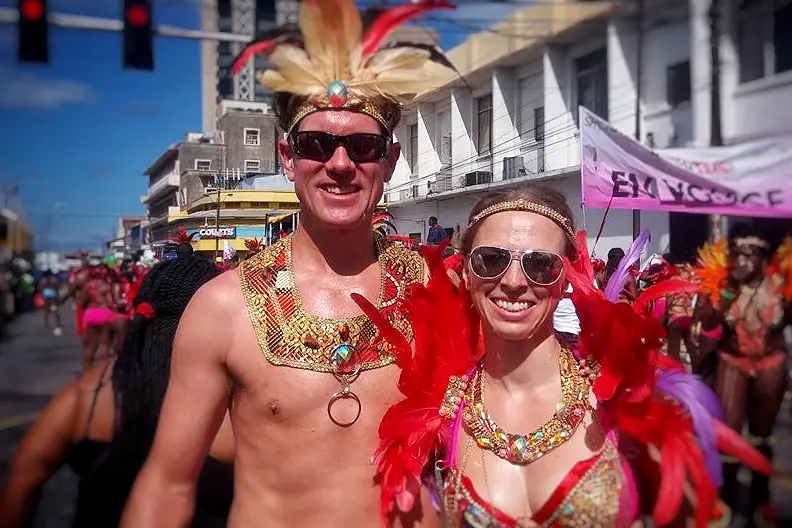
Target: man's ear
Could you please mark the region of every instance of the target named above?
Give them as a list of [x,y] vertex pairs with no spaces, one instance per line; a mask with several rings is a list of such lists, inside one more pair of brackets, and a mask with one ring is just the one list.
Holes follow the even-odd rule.
[[294,182],[294,167],[295,157],[291,147],[287,139],[281,139],[278,143],[278,149],[279,155],[284,167],[284,171],[289,181]]

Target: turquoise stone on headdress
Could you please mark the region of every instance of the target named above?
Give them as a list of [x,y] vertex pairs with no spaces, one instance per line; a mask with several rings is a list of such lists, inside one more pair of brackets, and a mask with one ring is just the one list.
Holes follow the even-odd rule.
[[328,85],[327,92],[327,98],[333,108],[338,108],[344,106],[348,99],[347,87],[342,81],[334,81]]

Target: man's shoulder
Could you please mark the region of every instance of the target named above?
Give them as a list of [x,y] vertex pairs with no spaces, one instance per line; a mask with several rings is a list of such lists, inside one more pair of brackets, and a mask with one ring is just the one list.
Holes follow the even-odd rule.
[[223,309],[234,310],[241,302],[240,282],[237,270],[231,270],[217,276],[200,287],[190,302],[190,306],[193,310],[204,307],[208,308],[207,315],[212,314],[216,315],[218,309]]

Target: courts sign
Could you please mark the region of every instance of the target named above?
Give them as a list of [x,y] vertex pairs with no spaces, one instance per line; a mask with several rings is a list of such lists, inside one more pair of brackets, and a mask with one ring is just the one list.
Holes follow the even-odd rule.
[[204,227],[199,229],[198,233],[201,239],[236,239],[236,227],[220,227]]

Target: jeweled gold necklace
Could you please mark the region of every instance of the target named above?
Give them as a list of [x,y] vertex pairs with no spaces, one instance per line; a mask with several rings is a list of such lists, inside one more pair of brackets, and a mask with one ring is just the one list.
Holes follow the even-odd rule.
[[[389,344],[380,339],[376,326],[364,315],[341,319],[324,319],[305,312],[294,275],[290,236],[243,263],[239,270],[240,280],[252,322],[264,355],[270,363],[318,372],[332,373],[341,383],[341,388],[331,396],[327,408],[330,419],[339,426],[348,427],[356,422],[362,411],[360,399],[350,388],[361,372],[386,366],[394,361]],[[374,236],[381,276],[377,305],[378,310],[383,303],[386,280],[395,280],[386,273],[393,261],[402,257],[399,252],[386,249],[380,237]],[[340,419],[333,413],[334,405],[340,400],[352,400],[357,407],[352,419]],[[407,337],[411,337],[409,323],[397,312],[389,317],[390,322]],[[411,273],[411,267],[406,265],[405,278]]]
[[508,433],[499,426],[486,409],[483,402],[484,391],[483,374],[483,363],[479,365],[469,384],[469,388],[464,397],[467,404],[463,411],[463,422],[468,433],[482,449],[490,450],[498,456],[514,464],[527,464],[532,462],[560,446],[570,439],[590,408],[589,400],[590,382],[581,372],[571,352],[564,347],[558,355],[561,376],[562,396],[551,419],[534,431],[526,435]]

